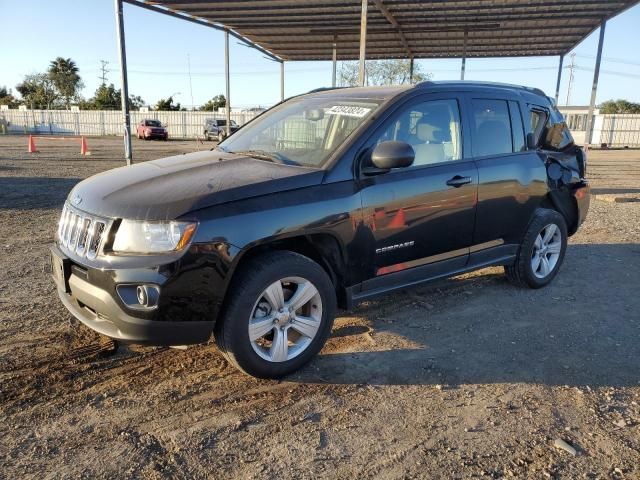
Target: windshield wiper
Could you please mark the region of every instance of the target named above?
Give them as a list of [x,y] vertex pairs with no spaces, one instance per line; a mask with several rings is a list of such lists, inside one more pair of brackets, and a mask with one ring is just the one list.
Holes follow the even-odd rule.
[[262,150],[241,150],[239,151],[227,152],[230,153],[240,155],[245,155],[254,158],[270,161],[274,163],[287,164],[294,164],[294,162],[289,159],[285,156],[281,154],[274,152],[269,152]]

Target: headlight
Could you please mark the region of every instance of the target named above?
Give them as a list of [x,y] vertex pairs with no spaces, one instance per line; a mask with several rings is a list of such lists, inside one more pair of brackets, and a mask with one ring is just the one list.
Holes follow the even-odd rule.
[[196,223],[189,222],[169,221],[152,222],[140,221],[122,220],[118,228],[113,245],[113,251],[119,253],[132,253],[145,254],[178,251],[183,249],[190,243],[196,228]]

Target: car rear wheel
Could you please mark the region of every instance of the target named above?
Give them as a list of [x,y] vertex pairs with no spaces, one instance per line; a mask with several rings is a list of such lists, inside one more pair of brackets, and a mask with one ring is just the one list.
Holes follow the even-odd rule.
[[526,233],[515,263],[511,266],[504,267],[508,278],[513,284],[535,288],[540,288],[551,282],[556,275],[563,261],[567,244],[567,229],[564,217],[556,211],[548,209],[538,209]]
[[335,292],[331,281],[326,273],[319,265],[308,258],[293,252],[278,251],[268,253],[255,258],[240,271],[230,287],[229,298],[216,325],[215,338],[220,349],[233,365],[248,374],[262,378],[278,378],[293,372],[301,367],[320,351],[330,333],[336,309]]
[[224,132],[220,132],[219,134],[218,132],[218,142],[220,142],[224,141],[224,140],[226,136]]

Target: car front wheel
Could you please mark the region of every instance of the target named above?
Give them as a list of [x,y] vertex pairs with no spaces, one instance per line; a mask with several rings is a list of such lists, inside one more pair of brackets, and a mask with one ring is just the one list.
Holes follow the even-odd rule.
[[230,287],[230,296],[216,325],[215,338],[219,347],[232,364],[244,372],[260,378],[278,378],[293,372],[301,367],[320,351],[330,333],[336,309],[336,300],[333,285],[327,274],[319,265],[307,257],[289,251],[276,251],[253,258],[237,275]]
[[505,271],[509,280],[516,285],[525,286],[532,288],[541,288],[551,282],[556,275],[563,261],[567,245],[567,227],[563,216],[556,211],[548,209],[538,209],[535,214],[522,242],[516,261],[513,265],[505,267]]

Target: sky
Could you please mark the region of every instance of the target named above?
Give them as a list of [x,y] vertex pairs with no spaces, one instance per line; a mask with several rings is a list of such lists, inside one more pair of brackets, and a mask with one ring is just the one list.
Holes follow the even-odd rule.
[[[100,60],[108,61],[107,81],[120,87],[114,8],[113,0],[0,0],[0,86],[14,89],[26,74],[46,71],[50,61],[59,56],[72,58],[78,65],[85,87],[82,94],[90,98],[100,84]],[[130,94],[139,95],[150,105],[171,95],[184,106],[199,105],[218,94],[224,94],[224,40],[222,32],[124,4]],[[597,103],[619,97],[640,103],[640,5],[637,5],[607,23]],[[260,52],[246,47],[230,37],[231,103],[233,107],[270,106],[280,100],[280,65],[265,58]],[[558,57],[529,57],[525,58],[467,59],[466,79],[505,82],[541,88],[550,96],[555,94]],[[331,62],[286,62],[285,67],[285,97],[331,84]],[[569,105],[585,105],[589,103],[598,38],[598,30],[574,49],[577,67]],[[460,59],[418,60],[422,71],[431,73],[433,80],[459,79]],[[566,102],[569,73],[565,67],[561,89],[560,106]],[[567,56],[565,66],[571,61]],[[191,83],[188,73],[190,63]]]

